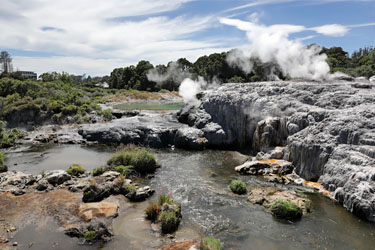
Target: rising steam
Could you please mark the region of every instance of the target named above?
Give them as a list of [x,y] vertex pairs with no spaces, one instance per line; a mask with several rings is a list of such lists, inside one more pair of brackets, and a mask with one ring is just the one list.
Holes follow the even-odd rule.
[[237,66],[248,73],[252,72],[253,68],[250,58],[258,58],[264,63],[276,63],[280,68],[283,74],[295,78],[303,78],[315,80],[323,80],[329,77],[330,68],[326,61],[327,56],[321,53],[321,47],[317,45],[306,46],[302,44],[302,39],[289,39],[291,34],[309,30],[323,35],[338,36],[344,35],[347,31],[345,27],[337,24],[320,26],[320,27],[307,28],[303,26],[291,25],[275,25],[267,26],[259,24],[256,21],[252,22],[247,22],[235,19],[221,18],[220,22],[224,24],[234,26],[241,30],[246,31],[247,37],[250,42],[249,48],[245,51],[234,50],[230,52],[227,58],[229,64],[233,66]]
[[207,82],[201,77],[199,77],[197,81],[195,81],[189,78],[187,78],[183,80],[179,88],[179,95],[182,96],[184,103],[193,106],[198,106],[200,105],[200,101],[198,100],[196,96],[207,84]]

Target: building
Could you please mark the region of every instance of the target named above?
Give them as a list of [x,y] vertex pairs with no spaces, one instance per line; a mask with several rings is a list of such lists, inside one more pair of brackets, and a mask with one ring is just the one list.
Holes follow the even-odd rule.
[[35,79],[36,81],[37,77],[37,74],[35,72],[27,71],[17,71],[17,73],[20,73],[22,77],[28,78],[31,79]]

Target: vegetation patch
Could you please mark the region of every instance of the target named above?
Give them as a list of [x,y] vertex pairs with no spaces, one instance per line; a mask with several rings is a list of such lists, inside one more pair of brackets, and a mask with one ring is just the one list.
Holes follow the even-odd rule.
[[77,164],[74,164],[70,166],[68,170],[66,170],[67,173],[72,176],[78,176],[85,173],[85,169],[81,166]]
[[99,167],[97,168],[92,171],[92,175],[94,176],[98,176],[103,174],[105,172],[103,168],[101,167]]
[[128,176],[133,169],[133,166],[124,166],[120,165],[120,166],[115,167],[115,171],[120,173],[124,176],[126,176],[124,177]]
[[247,192],[247,188],[245,183],[239,180],[232,180],[229,186],[230,189],[233,193],[238,194],[240,195],[248,193]]
[[283,200],[277,200],[277,201],[273,203],[270,209],[273,215],[279,218],[290,220],[297,220],[301,218],[303,214],[301,208],[292,202],[291,201]]
[[115,168],[119,166],[132,166],[133,170],[141,174],[145,174],[154,172],[157,167],[159,166],[154,155],[151,153],[147,152],[147,150],[143,148],[132,147],[128,147],[114,154],[107,162],[108,166]]
[[85,239],[85,241],[90,242],[94,241],[97,235],[96,231],[92,230],[90,230],[86,232],[84,237]]
[[181,204],[174,201],[170,195],[161,194],[158,198],[157,202],[150,202],[145,210],[146,218],[154,222],[160,222],[161,224],[162,233],[166,234],[175,232],[177,230],[182,217],[181,210]]
[[222,245],[221,244],[218,240],[211,236],[206,237],[202,238],[201,243],[200,250],[220,250],[222,249]]
[[154,222],[155,221],[156,221],[160,212],[161,208],[161,206],[154,202],[150,202],[146,208],[145,210],[146,216],[146,218]]
[[161,228],[163,233],[166,234],[175,232],[177,229],[181,220],[181,219],[177,217],[176,213],[172,212],[162,212],[159,219],[161,223]]

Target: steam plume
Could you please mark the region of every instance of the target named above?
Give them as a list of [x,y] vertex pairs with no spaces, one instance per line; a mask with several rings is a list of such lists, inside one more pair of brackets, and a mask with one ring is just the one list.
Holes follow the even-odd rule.
[[252,72],[253,68],[250,58],[258,58],[264,63],[275,63],[281,68],[283,75],[288,75],[294,78],[303,78],[315,80],[320,80],[328,78],[330,68],[326,61],[327,56],[321,53],[321,47],[317,45],[306,46],[302,44],[301,39],[290,39],[289,37],[291,34],[309,30],[323,35],[338,36],[344,35],[348,30],[346,27],[336,24],[320,26],[320,27],[307,28],[303,26],[293,25],[275,25],[267,26],[259,24],[255,22],[247,22],[235,19],[221,18],[220,22],[224,24],[234,26],[241,30],[246,31],[247,37],[250,42],[249,49],[245,52],[234,50],[227,57],[229,64],[239,67],[247,73]]
[[179,95],[182,96],[184,103],[193,106],[199,106],[200,104],[199,100],[196,98],[196,94],[198,94],[207,84],[207,82],[201,77],[199,77],[197,81],[195,81],[189,78],[187,78],[183,80],[179,88]]

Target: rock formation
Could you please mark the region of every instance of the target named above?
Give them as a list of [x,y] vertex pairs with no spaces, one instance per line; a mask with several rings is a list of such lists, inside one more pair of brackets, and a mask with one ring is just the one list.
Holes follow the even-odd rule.
[[286,146],[283,158],[293,162],[297,174],[307,180],[318,181],[328,190],[332,192],[337,200],[350,211],[370,221],[375,221],[375,83],[349,82],[344,81],[326,82],[281,82],[263,82],[239,84],[226,84],[217,89],[200,94],[201,105],[197,108],[186,107],[179,112],[178,119],[195,129],[195,134],[206,139],[204,143],[206,147],[247,148],[257,151],[266,151],[276,146]]

